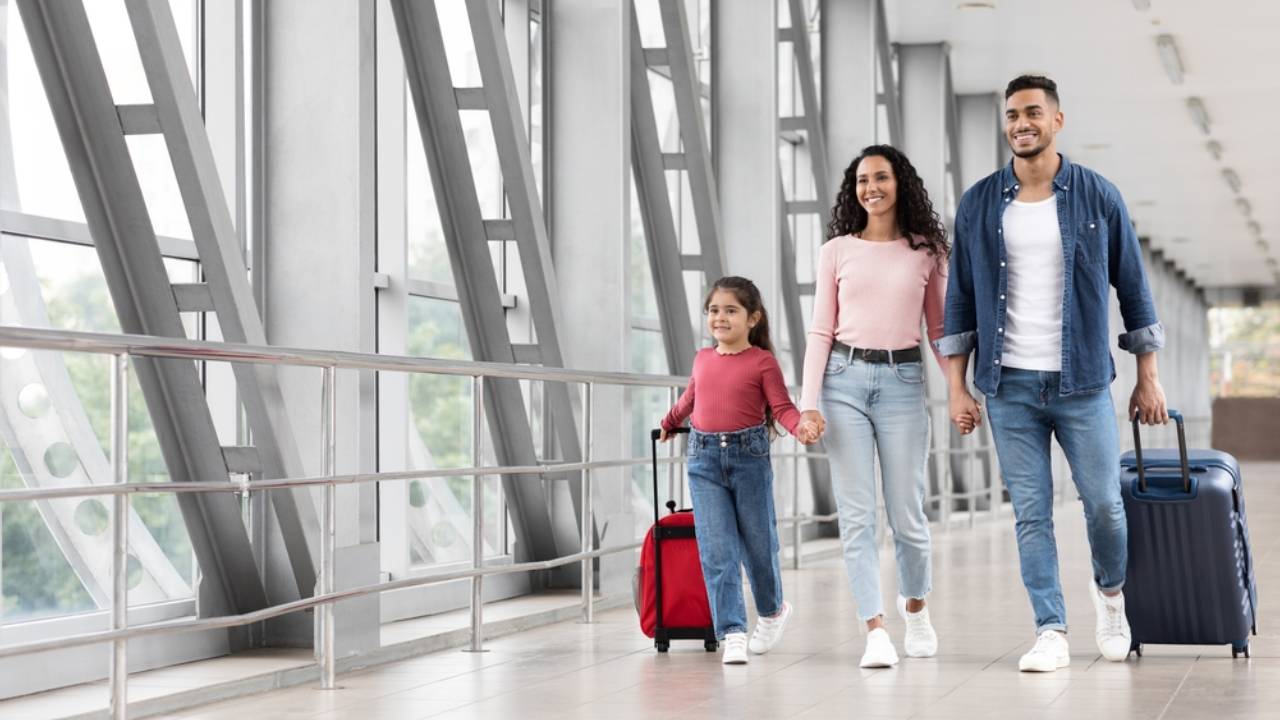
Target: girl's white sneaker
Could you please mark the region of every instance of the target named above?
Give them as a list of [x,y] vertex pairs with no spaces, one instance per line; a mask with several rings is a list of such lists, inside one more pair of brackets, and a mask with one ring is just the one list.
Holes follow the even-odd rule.
[[722,663],[727,665],[734,664],[745,664],[748,662],[747,645],[747,638],[746,633],[742,632],[726,634],[723,642],[724,648],[722,659]]
[[784,600],[780,610],[774,618],[764,617],[759,618],[749,643],[749,649],[756,654],[763,654],[768,652],[782,637],[786,624],[793,612],[793,606],[788,602]]

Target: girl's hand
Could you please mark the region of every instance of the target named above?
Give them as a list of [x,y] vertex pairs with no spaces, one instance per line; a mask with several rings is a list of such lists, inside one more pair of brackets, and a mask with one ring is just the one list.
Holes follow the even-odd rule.
[[797,430],[797,439],[803,444],[812,444],[818,441],[825,432],[825,420],[819,411],[813,410],[801,412],[801,422]]
[[660,432],[659,441],[664,443],[669,441],[672,436],[665,428],[660,428]]

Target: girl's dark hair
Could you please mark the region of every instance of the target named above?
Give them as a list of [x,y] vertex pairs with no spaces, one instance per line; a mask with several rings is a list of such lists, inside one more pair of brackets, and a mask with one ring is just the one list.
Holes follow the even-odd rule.
[[[726,276],[718,279],[707,292],[702,309],[707,311],[716,292],[721,290],[731,292],[746,311],[749,317],[760,312],[759,321],[749,331],[748,340],[751,345],[765,350],[771,354],[776,354],[771,341],[767,313],[764,307],[762,295],[758,288],[751,280],[737,276]],[[766,402],[765,413],[765,424],[773,435],[778,433],[771,408]]]
[[945,227],[933,207],[923,183],[915,168],[901,151],[889,145],[873,145],[865,148],[846,168],[827,231],[828,239],[861,232],[867,227],[868,215],[857,199],[857,172],[859,164],[868,157],[876,156],[885,158],[891,165],[897,184],[896,216],[899,228],[914,251],[923,248],[940,259],[948,256],[949,250]]

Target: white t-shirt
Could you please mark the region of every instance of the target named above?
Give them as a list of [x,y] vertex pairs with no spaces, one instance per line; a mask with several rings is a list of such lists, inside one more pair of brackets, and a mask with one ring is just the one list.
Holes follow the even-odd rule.
[[1062,238],[1057,216],[1056,195],[1045,200],[1033,202],[1012,201],[1003,214],[1003,235],[1007,254],[1008,294],[1001,363],[1004,367],[1057,372],[1061,370],[1061,345],[1063,286]]

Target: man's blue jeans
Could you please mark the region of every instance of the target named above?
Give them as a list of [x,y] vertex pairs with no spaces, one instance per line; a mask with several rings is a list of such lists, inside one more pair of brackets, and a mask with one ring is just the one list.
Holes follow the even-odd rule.
[[688,470],[699,552],[717,639],[723,639],[727,633],[746,632],[747,622],[741,577],[744,564],[758,613],[762,617],[774,616],[780,610],[783,598],[780,574],[769,435],[764,425],[728,433],[704,433],[694,429],[689,433]]
[[1059,373],[1003,368],[998,395],[987,397],[988,413],[1004,480],[1014,509],[1022,578],[1030,598],[1038,632],[1051,629],[1066,631],[1066,613],[1060,584],[1053,524],[1053,489],[1050,459],[1050,435],[1056,436],[1071,468],[1072,477],[1083,504],[1092,556],[1094,579],[1100,589],[1108,592],[1121,589],[1125,578],[1127,554],[1127,527],[1119,480],[1119,438],[1114,406],[1109,391],[1065,396],[1059,395]]

